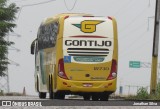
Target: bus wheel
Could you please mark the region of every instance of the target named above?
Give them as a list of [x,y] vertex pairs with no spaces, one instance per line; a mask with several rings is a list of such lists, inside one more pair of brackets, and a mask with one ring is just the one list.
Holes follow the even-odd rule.
[[108,101],[109,97],[109,95],[107,94],[101,94],[100,99],[102,101]]
[[65,94],[64,93],[56,92],[58,93],[54,93],[54,95],[53,95],[55,99],[64,99],[65,98]]
[[83,96],[84,100],[90,100],[90,95],[84,94]]
[[46,93],[44,92],[39,92],[39,98],[44,99],[46,98]]
[[53,80],[49,80],[49,98],[52,99],[53,99],[53,91],[52,86],[52,82],[51,81]]
[[39,92],[39,85],[38,76],[37,79],[37,83],[36,84],[37,92]]
[[99,99],[99,98],[98,94],[92,94],[92,100],[94,101],[98,101]]
[[46,93],[44,92],[40,92],[39,89],[39,85],[38,76],[37,79],[37,90],[39,94],[39,98],[41,99],[45,99],[46,97]]

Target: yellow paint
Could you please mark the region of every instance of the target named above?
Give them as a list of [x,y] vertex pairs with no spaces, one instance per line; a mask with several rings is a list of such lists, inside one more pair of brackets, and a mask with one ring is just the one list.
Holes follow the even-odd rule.
[[[85,83],[86,81],[78,81],[66,80],[61,78],[57,76],[57,85],[56,90],[67,90],[76,92],[76,91],[93,92],[111,91],[115,91],[116,90],[116,86],[117,78],[113,79],[115,80],[109,80],[113,82],[112,86],[111,86],[107,88],[101,88],[103,87],[107,84],[111,82],[107,81],[101,81],[99,86],[95,86],[91,88],[86,88],[82,87],[82,83]],[[89,79],[87,80],[87,78],[84,76],[81,75],[84,74],[85,76],[86,71],[93,71],[88,73],[92,73],[92,75],[96,77],[97,75],[100,76],[97,73],[97,71],[94,71],[92,70],[94,66],[107,66],[111,66],[111,62],[106,62],[106,63],[98,65],[98,64],[95,65],[95,64],[87,66],[85,65],[87,64],[82,65],[81,63],[81,65],[77,63],[77,64],[75,63],[65,64],[65,68],[66,67],[68,68],[70,65],[70,69],[65,69],[65,72],[67,72],[68,79],[70,75],[74,77],[78,80],[78,78],[86,80],[90,83],[90,82],[95,84],[98,82],[96,81],[92,81]],[[57,56],[56,54],[57,60],[57,65],[59,59],[63,58],[63,53],[62,48],[63,38],[64,21],[64,17],[60,17],[59,21],[61,26],[60,26],[59,30],[60,30],[57,41],[57,43],[59,43],[57,50]],[[114,38],[114,48],[113,59],[117,61],[118,63],[118,52],[117,29],[117,24],[115,19],[113,17],[112,22],[113,22]],[[72,71],[69,70],[72,68],[78,68],[76,67],[80,68],[79,67],[85,70],[85,71],[78,72],[76,73]],[[87,21],[83,22],[82,23],[82,28],[85,24],[89,24],[93,23],[95,25],[100,23],[103,21],[99,21],[95,22],[96,21],[90,22],[85,22]],[[102,73],[102,77],[106,72],[106,80],[109,75],[109,72],[105,71],[100,72]],[[65,82],[70,86],[70,85],[72,86],[73,85],[74,87],[65,87],[63,84],[63,82]],[[56,67],[56,73],[58,73],[58,67]],[[92,27],[92,31],[96,28],[94,27]],[[88,30],[83,29],[85,31],[87,31]],[[92,32],[90,31],[88,31],[88,32]]]
[[84,20],[86,21],[82,21],[81,24],[81,31],[85,33],[91,33],[96,31],[96,26],[104,21],[92,20]]
[[[115,91],[116,89],[116,79],[111,80],[107,81],[78,81],[66,80],[59,77],[58,78],[58,83],[59,83],[57,87],[58,90],[63,90],[61,89],[66,90],[68,90],[74,92],[98,92],[111,91]],[[83,87],[83,83],[90,83],[94,85],[91,87]],[[64,85],[63,82],[66,82],[67,84],[68,85]],[[112,85],[110,86],[107,85],[110,83],[112,83]],[[72,87],[67,87],[70,86]],[[104,87],[107,86],[109,87]]]
[[[60,26],[59,27],[59,31],[57,37],[56,46],[53,48],[44,49],[44,54],[45,70],[47,82],[47,90],[49,90],[49,76],[50,78],[52,77],[53,86],[52,87],[54,92],[57,91],[62,90],[66,90],[76,92],[78,91],[83,92],[94,92],[113,91],[113,93],[116,89],[117,78],[116,78],[112,80],[107,80],[107,76],[108,77],[110,72],[110,68],[112,64],[112,61],[107,62],[100,64],[89,64],[91,65],[74,63],[66,64],[65,62],[65,67],[69,68],[64,71],[67,72],[67,75],[69,79],[72,75],[77,81],[61,79],[58,75],[58,63],[60,58],[61,60],[64,56],[63,55],[63,36],[64,24],[65,16],[82,16],[86,15],[87,16],[89,14],[63,14],[59,15],[56,15],[58,16],[48,18],[47,20],[43,22],[45,26],[46,25],[47,25],[54,22],[58,22]],[[97,25],[103,22],[104,21],[92,20],[88,20],[90,21],[84,20],[86,21],[81,22],[81,30],[84,32],[91,33],[95,31]],[[117,61],[118,64],[118,52],[117,29],[117,25],[115,20],[114,18],[112,19],[114,34],[114,43],[113,59]],[[86,71],[88,74],[89,72],[91,76],[95,77],[100,76],[100,77],[104,77],[104,80],[99,81],[95,80],[92,80],[86,77],[85,78]],[[105,66],[109,67],[109,70],[107,70],[101,71],[101,74],[100,75],[98,71],[93,71],[94,67],[107,67]],[[93,85],[92,87],[87,87],[89,88],[83,87],[83,83],[87,83],[85,82],[94,84]],[[84,71],[80,71],[76,73],[73,71],[70,70],[73,69],[77,69],[77,67],[82,69]],[[84,80],[86,81],[79,81],[78,82],[79,78]],[[64,85],[63,82],[67,83],[67,86]],[[108,86],[108,84],[113,84],[110,86]],[[55,55],[49,55],[52,54],[55,53]],[[54,59],[55,61],[55,62],[53,61]],[[51,58],[49,57],[52,56]],[[81,75],[84,74],[83,76]],[[105,78],[104,76],[105,74]]]

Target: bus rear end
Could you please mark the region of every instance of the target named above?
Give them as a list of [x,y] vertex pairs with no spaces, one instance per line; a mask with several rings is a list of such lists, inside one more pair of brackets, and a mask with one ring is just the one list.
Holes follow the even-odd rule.
[[57,90],[66,93],[64,94],[73,93],[83,95],[84,99],[89,99],[91,95],[93,100],[97,100],[99,99],[104,100],[108,100],[109,95],[114,92],[115,92],[116,88],[117,72],[118,47],[117,42],[117,31],[116,22],[113,18],[109,17],[95,17],[89,16],[75,17],[71,17],[71,16],[65,18],[64,22],[63,35],[63,39],[62,37],[63,42],[62,46],[63,52],[62,51],[63,58],[59,59],[58,68],[58,81]]

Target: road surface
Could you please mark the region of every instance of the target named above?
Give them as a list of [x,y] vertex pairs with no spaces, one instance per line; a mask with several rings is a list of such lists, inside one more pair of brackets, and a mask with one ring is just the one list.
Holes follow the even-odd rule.
[[[40,99],[36,96],[1,96],[0,99],[0,105],[2,105],[2,101],[11,101],[12,108],[11,106],[0,106],[0,109],[107,109],[105,108],[114,109],[149,109],[159,109],[160,107],[156,105],[160,105],[160,101],[129,101],[121,100],[109,99],[109,101],[85,101],[81,98],[75,99],[68,98],[64,100],[59,100],[57,99],[51,100],[47,98],[48,99]],[[40,104],[32,106],[27,106],[34,102],[39,103],[41,103]],[[139,104],[135,106],[134,105],[134,104]],[[23,103],[27,103],[26,105]],[[133,106],[132,107],[128,107],[129,106]],[[127,107],[123,107],[126,106],[128,106]],[[141,106],[142,105],[144,106]]]

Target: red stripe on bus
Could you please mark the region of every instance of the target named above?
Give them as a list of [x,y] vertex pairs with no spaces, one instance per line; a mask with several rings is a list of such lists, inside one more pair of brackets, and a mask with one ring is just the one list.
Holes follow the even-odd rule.
[[68,37],[80,38],[107,38],[109,37],[99,36],[93,36],[83,35],[79,35],[77,36],[70,36]]

